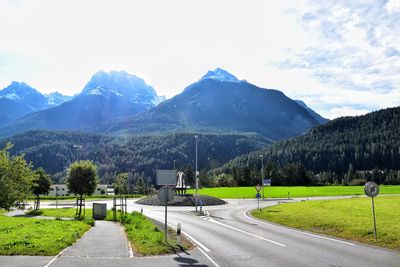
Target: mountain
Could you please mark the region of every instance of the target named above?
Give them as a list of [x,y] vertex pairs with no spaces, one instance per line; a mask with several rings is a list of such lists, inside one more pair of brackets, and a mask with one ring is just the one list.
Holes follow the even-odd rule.
[[328,122],[330,120],[325,118],[324,118],[320,115],[310,108],[301,100],[295,100],[296,102],[308,111],[310,115],[314,117],[320,124],[324,124]]
[[250,169],[259,171],[261,167],[259,155],[263,154],[266,163],[270,162],[282,166],[295,163],[300,163],[307,169],[316,173],[327,172],[338,174],[337,179],[341,180],[350,168],[350,164],[355,171],[365,171],[376,169],[385,171],[390,170],[396,170],[396,176],[400,183],[400,177],[397,172],[400,168],[400,107],[380,110],[362,116],[338,118],[318,127],[314,128],[304,135],[288,140],[277,143],[261,151],[254,152],[247,155],[240,156],[222,167],[220,171],[229,173],[240,166],[248,166]]
[[74,97],[70,96],[67,96],[62,94],[58,92],[54,92],[52,93],[43,95],[47,98],[47,107],[52,107],[57,106],[65,102],[69,101]]
[[24,115],[44,109],[48,107],[47,98],[38,91],[25,83],[21,82],[17,82],[13,81],[11,84],[2,90],[0,90],[0,126],[4,125],[24,116]]
[[136,114],[147,110],[153,107],[162,101],[162,97],[157,96],[156,91],[150,86],[145,83],[143,79],[127,73],[123,71],[118,72],[116,71],[106,72],[100,71],[93,75],[80,94],[68,101],[58,106],[30,114],[18,120],[14,123],[6,127],[0,128],[0,136],[9,136],[21,132],[32,129],[67,130],[74,130],[102,123],[108,123],[120,117]]
[[[110,183],[109,177],[114,177],[115,172],[125,172],[134,169],[139,174],[143,172],[146,176],[155,178],[155,169],[172,169],[174,160],[178,169],[184,168],[189,165],[194,166],[195,152],[195,142],[194,133],[184,133],[147,136],[115,137],[88,133],[70,132],[61,132],[38,130],[34,130],[10,137],[0,142],[0,150],[8,141],[14,144],[11,153],[15,155],[24,154],[26,159],[33,164],[34,168],[42,167],[56,179],[63,177],[63,173],[71,162],[82,159],[93,160],[97,165],[100,178],[103,182]],[[270,144],[269,140],[259,135],[241,134],[198,134],[198,164],[199,170],[208,170],[219,166],[237,156],[251,151],[260,149]]]
[[189,131],[222,132],[253,132],[274,140],[279,140],[289,138],[304,133],[311,128],[320,125],[320,121],[310,114],[309,110],[300,105],[277,90],[260,88],[243,80],[239,80],[233,75],[221,69],[208,72],[198,81],[189,86],[180,94],[162,103],[153,109],[133,117],[127,118],[99,127],[99,131],[118,134],[149,133],[171,131]]

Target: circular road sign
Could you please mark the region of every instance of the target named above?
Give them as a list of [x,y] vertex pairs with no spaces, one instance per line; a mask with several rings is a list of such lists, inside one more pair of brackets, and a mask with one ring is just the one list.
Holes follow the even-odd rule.
[[379,191],[379,186],[374,182],[367,182],[365,185],[364,190],[365,194],[370,197],[376,197],[378,195]]
[[[165,204],[174,200],[175,195],[175,191],[172,187],[164,186],[160,188],[158,195],[159,200],[164,204]],[[165,201],[166,200],[168,201]]]

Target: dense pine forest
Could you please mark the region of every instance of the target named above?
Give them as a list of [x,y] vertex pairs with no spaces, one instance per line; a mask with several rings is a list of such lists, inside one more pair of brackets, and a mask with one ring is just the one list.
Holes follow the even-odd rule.
[[223,173],[231,175],[233,181],[239,183],[260,175],[261,163],[260,155],[262,154],[265,162],[265,177],[271,177],[274,185],[285,184],[332,183],[347,184],[356,179],[375,180],[380,183],[395,184],[400,184],[400,126],[400,108],[390,108],[355,117],[344,117],[336,119],[324,125],[312,129],[306,134],[296,138],[280,142],[263,150],[240,156],[234,159],[215,172],[217,174]]
[[[75,132],[58,132],[38,130],[28,132],[3,140],[1,145],[3,148],[8,141],[14,145],[10,153],[17,154],[25,154],[25,159],[33,164],[34,168],[41,167],[51,174],[54,182],[63,182],[65,175],[66,168],[73,161],[88,159],[94,161],[97,165],[101,182],[106,183],[112,183],[117,173],[127,172],[140,174],[146,181],[150,179],[154,182],[156,169],[173,169],[175,163],[177,169],[194,169],[195,164],[195,142],[194,133],[181,133],[152,136],[131,136],[126,138]],[[198,143],[198,167],[203,173],[207,170],[219,167],[236,156],[260,149],[270,144],[269,140],[258,135],[248,134],[199,134]]]

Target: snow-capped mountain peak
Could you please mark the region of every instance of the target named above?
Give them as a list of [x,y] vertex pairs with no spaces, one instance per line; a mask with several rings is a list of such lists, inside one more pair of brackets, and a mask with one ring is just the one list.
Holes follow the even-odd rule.
[[206,79],[211,79],[228,82],[240,82],[240,80],[238,79],[232,74],[223,69],[219,68],[216,69],[212,71],[208,71],[201,79],[201,80]]

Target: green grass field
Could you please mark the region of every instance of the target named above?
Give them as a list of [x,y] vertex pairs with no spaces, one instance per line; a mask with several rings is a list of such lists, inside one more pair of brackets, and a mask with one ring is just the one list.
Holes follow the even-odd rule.
[[309,201],[282,204],[262,209],[261,213],[253,210],[252,215],[259,218],[296,228],[357,241],[381,246],[393,249],[400,250],[400,196],[390,196],[380,197],[378,196],[375,200],[378,240],[377,242],[374,241],[372,213],[370,198],[354,198],[337,200]]
[[20,218],[0,216],[0,255],[56,255],[63,249],[71,245],[91,227],[83,222],[75,221],[42,220],[27,218]]
[[[76,209],[74,208],[53,208],[49,209],[42,209],[37,212],[35,211],[28,212],[27,214],[31,215],[35,215],[46,216],[55,217],[74,218],[75,216]],[[82,210],[82,215],[86,218],[92,218],[92,209],[90,209],[86,208],[86,210],[85,215],[83,209]]]
[[[290,198],[303,197],[326,196],[362,195],[364,195],[364,186],[298,186],[288,187],[273,186],[269,187],[265,187],[264,192],[266,198],[287,198],[290,192]],[[212,196],[220,198],[255,198],[256,191],[254,187],[220,187],[218,188],[204,188],[199,190],[199,194]],[[384,186],[380,186],[380,194],[400,194],[400,186]],[[196,191],[192,189],[187,192],[192,195]]]

